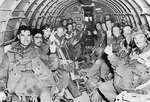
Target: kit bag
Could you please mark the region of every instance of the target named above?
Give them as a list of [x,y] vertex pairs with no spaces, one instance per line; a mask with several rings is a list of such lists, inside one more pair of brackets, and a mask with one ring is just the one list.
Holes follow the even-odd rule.
[[81,96],[82,94],[78,88],[76,83],[74,82],[73,81],[70,77],[69,82],[68,89],[70,93],[71,93],[74,98]]

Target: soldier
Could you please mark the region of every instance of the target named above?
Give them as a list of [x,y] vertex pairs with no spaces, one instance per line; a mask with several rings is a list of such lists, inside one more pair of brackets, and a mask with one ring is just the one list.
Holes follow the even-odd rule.
[[110,17],[112,16],[108,14],[106,15],[105,16],[104,20],[107,21],[109,19],[113,19]]
[[72,23],[73,21],[73,19],[72,18],[68,18],[67,21],[67,23]]
[[68,23],[67,26],[66,38],[69,39],[71,39],[73,36],[73,27],[72,23]]
[[[111,66],[114,70],[115,69],[119,66],[117,65],[121,65],[125,63],[124,60],[123,58],[123,60],[119,59],[120,51],[121,50],[120,43],[123,39],[123,37],[121,35],[121,31],[119,26],[115,24],[112,28],[112,32],[110,32],[111,34],[112,35],[107,34],[107,35],[109,39],[106,40],[110,40],[108,45],[107,46],[104,51],[105,51],[106,54],[108,54],[108,58],[111,64]],[[107,99],[111,102],[115,100],[114,99],[117,94],[117,92],[114,86],[112,85],[114,84],[113,79],[108,81],[107,81],[103,83],[101,82],[99,82],[99,89],[101,92],[106,98]],[[110,36],[113,35],[114,35],[114,37]]]
[[[35,100],[37,100],[37,97],[40,97],[41,102],[48,102],[48,101],[52,102],[52,98],[50,96],[50,92],[47,87],[49,86],[49,83],[46,83],[46,80],[50,81],[49,78],[52,75],[50,70],[48,69],[44,63],[42,58],[35,48],[31,43],[32,36],[31,35],[31,30],[29,27],[25,26],[21,26],[18,31],[18,32],[17,36],[19,40],[11,50],[7,52],[4,58],[3,63],[0,67],[1,69],[0,78],[1,76],[1,82],[3,79],[3,84],[0,85],[4,85],[0,87],[2,88],[6,88],[6,81],[7,83],[7,89],[12,95],[12,102],[16,102],[25,101],[26,97],[27,95]],[[40,82],[43,81],[43,83]],[[32,85],[31,83],[32,80]],[[47,97],[46,99],[44,98]]]
[[[71,69],[71,68],[72,67],[68,68],[68,62],[65,60],[70,60],[70,57],[68,52],[68,48],[65,42],[64,32],[64,28],[62,26],[58,26],[56,29],[56,30],[55,34],[56,33],[52,42],[55,43],[55,51],[53,51],[53,54],[57,55],[59,59],[60,63],[59,62],[59,66],[55,72],[56,72],[56,76],[59,81],[57,83],[57,87],[59,91],[58,96],[59,96],[64,99],[70,101],[72,101],[72,99],[67,99],[65,95],[65,91],[69,84],[70,77],[69,73]],[[50,40],[52,40],[51,38],[50,36]]]
[[50,50],[49,45],[50,45],[49,38],[50,36],[52,31],[51,30],[50,26],[47,24],[43,26],[42,26],[41,30],[44,32],[43,39],[43,43],[41,47],[45,52],[46,53],[49,55],[50,54]]
[[[107,34],[107,44],[108,46],[112,45],[113,49],[112,48],[113,52],[114,53],[118,56],[121,50],[121,45],[120,44],[123,39],[124,39],[121,33],[121,29],[119,24],[117,24],[119,23],[115,24],[112,26],[112,30],[110,32],[108,29]],[[111,21],[106,21],[109,22]],[[109,28],[110,30],[110,27]]]
[[132,28],[131,25],[127,25],[123,27],[123,34],[125,38],[122,42],[121,44],[123,49],[130,49],[133,45],[132,46],[133,42],[133,41],[131,37],[132,32]]
[[97,21],[95,31],[92,33],[95,33],[96,39],[95,46],[96,44],[96,46],[100,44],[103,48],[104,47],[106,46],[106,35],[104,31],[103,29],[102,31],[101,24],[102,23],[98,22]]
[[110,79],[108,78],[112,79],[110,78],[111,74],[110,76],[111,73],[109,67],[103,59],[102,57],[104,53],[104,48],[100,47],[98,47],[97,49],[96,47],[95,56],[97,56],[97,57],[92,67],[90,68],[85,69],[81,69],[80,72],[82,73],[86,72],[86,75],[88,78],[96,76],[94,77],[98,77],[98,79],[102,81],[106,81]]
[[[100,90],[109,101],[114,101],[115,96],[119,93],[123,91],[127,91],[130,92],[135,90],[135,88],[141,84],[146,82],[149,78],[148,68],[144,65],[136,61],[130,61],[130,63],[126,63],[127,60],[129,60],[128,57],[130,56],[127,56],[123,58],[118,57],[112,52],[113,50],[111,45],[108,49],[106,46],[105,52],[108,54],[108,58],[111,63],[113,68],[114,68],[115,75],[113,80],[109,81],[106,83],[99,83],[99,88]],[[132,35],[136,38],[135,42],[137,46],[141,48],[145,47],[146,43],[146,39],[144,38],[143,33],[141,34],[141,32],[136,32]],[[140,40],[142,37],[145,39],[139,41],[139,39],[138,38],[138,42],[136,37],[140,35],[141,35],[143,36],[140,36]],[[136,56],[131,56],[132,60],[134,58],[137,58],[137,56],[138,55],[132,54]],[[139,43],[136,43],[137,42]]]
[[44,32],[43,34],[42,30],[38,29],[33,29],[32,34],[33,38],[33,42],[35,46],[40,47],[42,46],[43,42],[43,38]]
[[[118,66],[122,66],[126,63],[124,62],[128,59],[124,58],[120,59],[120,55],[119,57],[121,49],[120,43],[123,39],[123,38],[121,34],[121,30],[119,25],[118,24],[114,24],[112,28],[112,33],[111,31],[109,36],[109,34],[107,34],[107,38],[109,39],[106,39],[111,41],[108,42],[107,40],[108,44],[104,51],[105,51],[106,54],[108,54],[108,58],[111,64],[111,67],[116,70],[117,67],[118,69]],[[100,90],[109,101],[114,101],[114,99],[117,94],[117,92],[114,86],[113,87],[114,82],[113,79],[109,81],[107,81],[103,83],[100,82],[99,85],[100,83],[99,88]],[[115,75],[114,80],[116,77]],[[110,22],[109,20],[108,22]]]
[[[149,82],[150,77],[149,72],[150,66],[149,61],[150,63],[149,57],[150,55],[149,50],[150,52],[150,47],[149,43],[147,39],[146,32],[143,31],[139,29],[139,30],[133,33],[132,36],[137,47],[134,49],[131,55],[131,58],[138,61],[138,63],[141,63],[137,65],[136,64],[137,71],[134,71],[134,72],[137,76],[134,75],[135,78],[133,79],[135,80],[139,83],[141,84],[137,84],[134,90],[134,92],[139,92],[137,93],[140,93],[136,95],[135,93],[134,97],[134,98],[139,100],[137,97],[138,96],[140,96],[140,94],[144,94],[145,95],[141,95],[140,100],[145,98],[145,97],[149,95],[150,91],[149,89],[150,85],[150,80]],[[132,98],[128,98],[127,100],[132,101]],[[127,94],[131,94],[133,93],[129,93]],[[126,98],[125,99],[126,101]]]
[[74,41],[75,39],[80,40],[81,35],[81,31],[77,28],[77,23],[75,22],[72,23],[73,27],[73,35]]
[[62,19],[61,24],[65,29],[67,25],[67,19]]
[[136,46],[133,40],[131,35],[132,35],[133,32],[132,27],[131,25],[125,25],[123,28],[123,35],[125,39],[122,40],[120,44],[120,45],[122,49],[122,56],[124,51],[124,53],[128,53],[129,56],[132,51],[132,48],[133,50]]
[[[57,70],[59,63],[58,65],[59,61],[58,56],[57,55],[52,52],[54,51],[51,51],[51,55],[50,53],[49,58],[46,59],[46,57],[48,57],[41,47],[43,43],[42,44],[43,40],[43,32],[39,29],[35,29],[32,31],[33,41],[33,45],[34,43],[36,50],[37,48],[38,53],[40,53],[40,55],[44,55],[46,56],[42,56],[44,57],[40,56],[42,57],[42,60],[44,60],[44,62],[51,71],[53,71]],[[56,82],[55,84],[54,80],[51,80],[52,85],[53,87],[51,89],[51,93],[52,95],[50,96],[53,96],[55,88],[56,88]],[[51,37],[53,36],[51,35],[49,40],[51,41],[49,42],[53,42],[52,39],[55,40]],[[50,46],[50,50],[52,50],[52,46]],[[54,34],[54,33],[55,32],[51,33]]]
[[[142,70],[141,68],[140,72],[144,72],[145,71],[146,73],[142,75],[141,76],[143,80],[143,82],[147,81],[148,78],[149,80],[149,76],[148,72],[149,74],[150,64],[150,58],[149,60],[150,52],[149,54],[150,50],[150,44],[148,40],[147,39],[146,33],[143,31],[139,29],[140,30],[132,34],[132,36],[137,47],[138,48],[135,48],[131,56],[132,59],[135,59],[140,63],[146,66],[147,68],[146,70]],[[148,92],[150,91],[148,90],[147,90]]]
[[150,34],[150,33],[148,29],[147,25],[141,25],[140,27],[146,35],[149,40]]
[[73,30],[79,30],[77,27],[77,23],[75,22],[72,23],[73,27]]
[[141,30],[138,31],[132,34],[132,36],[137,47],[135,48],[132,54],[132,59],[136,59],[141,63],[146,65],[150,67],[149,63],[148,65],[149,57],[148,59],[149,55],[149,51],[150,47],[149,41],[148,41],[146,36],[144,32]]

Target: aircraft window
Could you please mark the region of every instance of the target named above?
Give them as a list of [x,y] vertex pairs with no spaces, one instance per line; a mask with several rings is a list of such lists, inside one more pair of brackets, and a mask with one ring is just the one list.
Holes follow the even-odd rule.
[[92,17],[85,17],[85,21],[87,21],[88,23],[89,20],[92,21]]

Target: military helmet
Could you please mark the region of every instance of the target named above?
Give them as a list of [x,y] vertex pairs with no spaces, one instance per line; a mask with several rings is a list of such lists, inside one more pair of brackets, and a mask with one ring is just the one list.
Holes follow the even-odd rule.
[[134,38],[138,35],[145,35],[144,31],[140,29],[136,30],[138,31],[133,32],[131,36],[133,37],[131,38]]

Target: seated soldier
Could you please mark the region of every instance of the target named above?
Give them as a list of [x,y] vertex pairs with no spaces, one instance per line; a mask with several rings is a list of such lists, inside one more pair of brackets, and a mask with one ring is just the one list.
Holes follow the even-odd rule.
[[[55,78],[59,80],[57,83],[57,87],[59,92],[58,95],[59,96],[64,99],[70,101],[72,101],[72,99],[67,99],[66,94],[65,96],[65,91],[69,84],[70,78],[69,73],[71,69],[68,69],[68,64],[67,59],[68,61],[70,60],[69,55],[67,51],[67,48],[65,43],[64,34],[65,34],[64,32],[64,28],[60,26],[58,26],[55,33],[53,37],[51,35],[50,37],[51,45],[49,46],[54,48],[50,48],[50,49],[52,53],[53,54],[49,55],[54,57],[55,54],[55,57],[58,57],[59,66],[58,66],[57,70],[55,70],[56,75]],[[62,62],[64,61],[65,63]]]
[[87,92],[91,93],[89,94],[93,93],[91,99],[96,101],[93,102],[97,102],[101,101],[102,98],[101,97],[97,90],[94,89],[97,89],[98,85],[98,83],[99,81],[106,82],[109,80],[111,80],[112,76],[113,76],[108,66],[104,60],[103,61],[102,56],[104,53],[103,54],[104,48],[100,47],[98,47],[95,52],[97,57],[97,58],[94,63],[92,67],[90,68],[85,69],[81,69],[81,74],[86,73],[86,75],[88,78],[87,83],[86,81],[87,90],[88,88]]
[[[39,97],[41,101],[42,102],[52,102],[52,99],[50,95],[50,91],[49,91],[48,87],[51,87],[53,83],[51,85],[52,79],[52,74],[51,72],[45,64],[42,58],[35,48],[31,43],[32,36],[31,35],[31,30],[29,27],[25,26],[21,26],[18,31],[17,38],[18,36],[19,42],[15,43],[15,45],[11,50],[7,52],[3,60],[3,64],[0,67],[1,68],[0,75],[2,81],[3,79],[3,84],[0,85],[3,92],[6,87],[10,94],[12,94],[12,102],[15,102],[26,101],[26,96],[32,98],[34,101],[38,99],[36,98]],[[48,61],[47,57],[43,59]],[[7,86],[6,86],[6,82],[7,82]],[[46,55],[41,55],[44,56]],[[32,84],[31,82],[32,80]]]
[[[119,66],[123,66],[126,62],[127,58],[125,55],[124,57],[120,59],[120,56],[118,55],[122,55],[119,53],[121,52],[121,48],[120,43],[123,39],[123,37],[121,35],[121,30],[119,25],[114,24],[114,26],[112,28],[112,32],[114,36],[115,37],[109,36],[108,35],[109,39],[106,40],[111,40],[108,44],[104,51],[105,51],[106,54],[108,54],[108,60],[110,61],[111,65],[111,66],[115,71]],[[114,86],[112,85],[114,84],[113,79],[112,80],[104,82],[105,83],[100,82],[99,85],[99,89],[103,95],[104,95],[106,99],[110,101],[114,101],[114,99],[117,94],[117,92]],[[114,80],[116,78],[115,74],[114,76]]]
[[50,54],[49,43],[50,45],[49,38],[52,32],[50,26],[47,24],[45,24],[45,25],[41,27],[41,31],[42,30],[44,34],[43,35],[43,42],[41,48],[49,55]]
[[[51,56],[46,55],[45,51],[40,47],[43,45],[43,38],[44,32],[43,34],[42,30],[38,29],[33,29],[32,33],[33,39],[33,45],[35,48],[38,54],[39,52],[40,56],[40,57],[51,71],[53,71],[57,69],[58,67],[58,60],[55,56],[49,55]],[[56,87],[54,80],[51,80],[53,85],[52,84],[53,88],[52,86],[51,91],[52,97],[54,93],[54,91]]]
[[[150,62],[149,58],[150,52],[149,54],[150,49],[150,45],[147,39],[146,32],[143,31],[139,29],[139,30],[133,33],[132,36],[133,39],[136,45],[136,47],[133,51],[131,55],[131,58],[134,60],[139,61],[137,62],[141,64],[137,64],[136,67],[138,69],[135,73],[134,71],[135,76],[134,74],[134,80],[136,80],[136,81],[141,84],[139,84],[134,88],[134,92],[123,92],[119,94],[116,98],[117,98],[121,97],[120,98],[124,96],[124,100],[133,101],[133,100],[137,102],[139,99],[142,102],[148,102],[149,100],[150,89],[149,91],[150,83],[150,77],[149,75],[150,65],[149,61]],[[122,100],[120,99],[119,99],[119,102]]]
[[[142,83],[145,83],[148,79],[149,81],[149,75],[146,75],[149,73],[150,67],[150,58],[149,60],[150,52],[150,44],[147,38],[147,36],[144,31],[140,30],[132,34],[132,36],[137,47],[138,48],[135,48],[131,56],[131,58],[136,60],[140,63],[146,66],[147,68],[146,72],[142,75],[145,80],[144,79]],[[144,90],[145,93],[150,93],[149,86],[150,86],[148,83],[147,86],[146,86],[140,89],[143,90]],[[141,71],[145,72],[142,70],[141,70]]]
[[[134,91],[136,87],[145,82],[149,79],[149,74],[147,72],[147,67],[144,65],[136,61],[131,61],[128,63],[126,63],[126,62],[128,58],[126,57],[121,59],[118,57],[113,53],[112,52],[112,46],[107,49],[105,49],[105,51],[108,55],[108,57],[114,69],[115,74],[114,79],[109,82],[105,83],[99,83],[99,88],[102,93],[105,97],[106,98],[110,101],[114,101],[115,96],[116,98],[117,93],[119,93],[123,91],[127,91],[130,92]],[[140,43],[136,43],[136,46],[141,45],[138,47],[144,47],[145,45],[145,43],[144,44],[142,39],[142,42],[140,39]],[[135,36],[137,34],[138,36],[139,32],[135,32]],[[131,56],[131,59],[133,59],[133,56]],[[145,41],[145,39],[143,40]]]
[[137,47],[135,48],[133,53],[132,54],[132,59],[136,59],[141,63],[147,65],[149,67],[150,67],[149,63],[149,59],[150,53],[149,55],[150,45],[148,39],[147,41],[147,36],[145,34],[142,30],[140,30],[132,34],[132,36]]
[[82,74],[82,70],[84,74],[86,71],[87,74],[86,75],[87,77],[91,77],[98,76],[100,80],[101,79],[103,80],[101,81],[106,81],[110,78],[107,77],[112,76],[108,74],[111,74],[110,70],[108,66],[104,60],[103,60],[102,56],[104,53],[103,54],[104,49],[102,47],[98,47],[95,52],[97,57],[97,58],[94,63],[92,67],[90,68],[85,69],[81,69],[80,71]]

